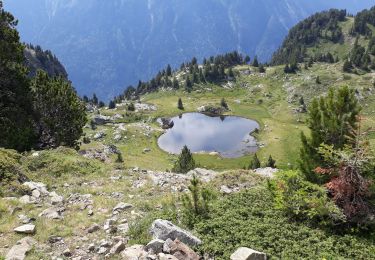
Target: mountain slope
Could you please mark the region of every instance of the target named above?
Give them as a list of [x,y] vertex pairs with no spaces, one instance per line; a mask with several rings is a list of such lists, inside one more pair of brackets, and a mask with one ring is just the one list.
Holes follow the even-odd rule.
[[170,63],[174,67],[193,56],[204,57],[235,50],[249,54],[253,57],[256,53],[262,60],[268,59],[287,33],[289,28],[300,20],[317,11],[333,7],[348,8],[352,13],[369,6],[373,2],[369,0],[354,1],[350,0],[343,1],[276,0],[255,1],[241,0],[193,0],[189,1],[117,0],[110,1],[90,0],[79,1],[73,0],[36,0],[31,2],[27,0],[19,0],[15,1],[5,0],[5,6],[20,19],[19,28],[24,41],[40,45],[53,51],[64,63],[73,82],[80,93],[90,94],[95,91],[102,97],[111,97],[124,87],[141,79],[147,79],[166,64]]
[[56,56],[51,53],[51,51],[46,51],[42,50],[40,46],[35,47],[31,45],[26,45],[24,50],[24,54],[26,61],[26,66],[30,69],[29,75],[32,77],[36,75],[37,70],[42,70],[48,73],[49,77],[61,76],[67,80],[68,79],[68,75],[63,65],[59,61]]

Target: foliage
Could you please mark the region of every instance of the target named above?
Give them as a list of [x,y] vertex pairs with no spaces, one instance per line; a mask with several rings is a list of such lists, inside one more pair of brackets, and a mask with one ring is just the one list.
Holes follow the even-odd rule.
[[257,56],[255,56],[253,61],[252,66],[257,67],[259,66],[259,64]]
[[251,169],[255,170],[256,169],[260,168],[261,166],[261,164],[256,153],[255,153],[250,163],[248,168]]
[[72,149],[64,147],[58,147],[57,149],[41,151],[37,157],[32,157],[32,156],[25,158],[24,165],[27,170],[31,173],[36,173],[39,175],[48,175],[56,177],[60,177],[67,174],[71,175],[73,173],[76,175],[83,175],[95,173],[101,173],[103,168],[100,162],[95,160],[85,158],[76,151]]
[[347,146],[339,150],[335,150],[332,145],[322,145],[319,150],[320,153],[327,163],[327,168],[318,168],[314,171],[318,174],[328,175],[330,179],[325,185],[329,191],[333,200],[343,211],[349,222],[361,225],[371,223],[375,212],[375,206],[372,200],[374,198],[370,188],[373,184],[374,176],[373,156],[369,150],[367,142],[362,140],[362,135],[357,134],[355,147]]
[[220,103],[221,107],[222,107],[226,110],[230,110],[229,109],[228,105],[225,99],[223,98],[222,98]]
[[178,101],[178,106],[177,104],[178,109],[183,110],[184,110],[184,108],[183,103],[181,98],[179,98]]
[[328,198],[326,189],[310,182],[305,180],[298,172],[292,171],[287,172],[283,172],[277,176],[276,180],[273,181],[276,208],[280,209],[290,217],[300,221],[302,220],[306,220],[325,225],[333,225],[345,221],[345,217],[335,203]]
[[3,9],[2,1],[0,1],[0,131],[1,135],[0,142],[1,147],[14,149],[21,151],[29,149],[33,146],[35,139],[35,134],[33,125],[31,97],[26,68],[23,66],[24,62],[23,50],[24,46],[20,42],[19,35],[16,29],[17,22],[12,15]]
[[21,160],[22,156],[13,150],[0,149],[0,196],[3,195],[10,196],[16,194],[22,193],[22,188],[20,183],[27,180],[24,169],[21,164]]
[[61,78],[49,78],[47,74],[44,72],[39,71],[32,82],[32,88],[34,104],[34,109],[37,114],[37,119],[39,135],[39,147],[56,147],[63,145],[71,147],[75,147],[77,145],[77,141],[81,136],[83,132],[82,129],[86,122],[86,111],[83,103],[70,83]]
[[228,196],[221,200],[218,200],[213,203],[208,219],[204,219],[195,225],[195,230],[204,242],[199,251],[207,253],[218,260],[229,259],[231,254],[239,247],[243,246],[267,253],[268,259],[370,259],[375,253],[375,245],[374,237],[369,236],[368,238],[348,234],[338,235],[312,227],[307,224],[292,221],[285,216],[282,211],[274,208],[274,199],[271,192],[267,189],[262,187],[257,187]]
[[368,25],[369,24],[375,26],[375,7],[373,7],[369,10],[364,10],[358,13],[355,18],[354,23],[352,30],[352,34],[354,34],[371,35],[372,32]]
[[57,58],[51,51],[47,50],[43,50],[39,45],[35,46],[31,44],[27,44],[25,47],[26,65],[29,69],[29,76],[32,77],[36,76],[38,70],[42,70],[46,72],[50,77],[56,77],[60,76],[67,80],[68,80],[68,75],[64,67]]
[[311,132],[311,138],[307,139],[303,133],[301,139],[303,145],[300,154],[300,168],[305,174],[309,181],[317,181],[312,171],[319,165],[322,166],[323,159],[322,159],[317,150],[322,143],[334,146],[335,149],[339,149],[343,147],[347,144],[353,143],[353,130],[357,130],[358,122],[357,118],[361,109],[354,91],[348,87],[342,87],[336,90],[332,88],[328,92],[327,96],[313,99],[310,105],[309,110],[308,126]]
[[179,173],[186,173],[189,171],[194,169],[196,165],[192,154],[186,145],[185,145],[182,150],[174,166],[173,171]]
[[128,111],[135,111],[135,107],[134,103],[130,103],[127,107]]
[[116,107],[116,105],[114,101],[112,99],[109,103],[108,108],[111,109],[115,109]]
[[318,43],[320,39],[322,39],[336,43],[340,41],[343,35],[341,28],[338,23],[346,19],[346,11],[344,10],[331,9],[331,10],[318,13],[313,15],[299,23],[290,30],[282,45],[274,54],[272,58],[271,64],[275,65],[302,62],[308,57],[306,53],[306,48],[314,44]]
[[272,157],[271,155],[270,155],[267,162],[266,167],[276,168],[276,162]]
[[208,214],[210,210],[210,203],[215,197],[213,193],[207,188],[202,187],[201,181],[194,175],[191,181],[189,187],[188,185],[189,194],[184,194],[181,199],[183,207],[182,214],[182,220],[189,228],[193,228],[195,223],[199,220],[207,218]]

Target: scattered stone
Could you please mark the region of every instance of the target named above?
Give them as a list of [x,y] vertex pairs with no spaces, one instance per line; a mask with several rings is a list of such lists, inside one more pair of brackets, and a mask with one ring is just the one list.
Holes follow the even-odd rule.
[[62,203],[64,200],[65,199],[61,196],[59,196],[56,192],[52,192],[48,195],[50,195],[50,200],[52,205],[54,205]]
[[62,237],[55,236],[51,236],[48,238],[48,242],[52,244],[60,242],[63,240]]
[[51,207],[46,209],[38,215],[40,216],[38,217],[44,217],[50,219],[63,219],[63,216],[61,214],[65,209],[66,208],[61,208]]
[[72,255],[72,254],[69,248],[66,248],[63,252],[62,254],[66,257],[71,257]]
[[165,220],[158,219],[153,222],[150,232],[152,235],[154,239],[158,239],[165,240],[169,239],[173,240],[177,239],[186,244],[190,246],[194,246],[199,245],[203,242],[201,240],[193,235],[187,231],[182,229],[177,226],[176,226],[169,221]]
[[233,192],[233,190],[228,187],[229,186],[223,185],[220,187],[220,192],[224,194],[229,194]]
[[40,191],[36,189],[32,191],[32,197],[37,198],[39,198],[41,195]]
[[94,139],[96,139],[97,140],[102,138],[105,137],[106,134],[103,132],[99,132],[94,135]]
[[34,190],[38,190],[42,195],[47,195],[50,193],[47,190],[46,185],[42,183],[32,182],[26,182],[22,184],[27,187],[32,191]]
[[254,250],[249,248],[244,247],[240,247],[230,256],[230,260],[265,260],[267,259],[266,254]]
[[7,260],[21,260],[25,259],[27,254],[32,248],[36,243],[36,242],[33,238],[29,237],[25,237],[20,240],[10,249],[5,258]]
[[35,198],[28,195],[25,195],[19,198],[19,202],[23,204],[32,204],[36,203],[36,199]]
[[35,234],[36,231],[35,226],[36,225],[29,224],[25,224],[27,225],[23,225],[16,228],[13,230],[17,233],[24,234]]
[[108,252],[108,248],[104,247],[100,247],[98,251],[98,254],[106,254]]
[[114,137],[114,141],[119,142],[122,138],[123,137],[119,134],[116,134]]
[[145,246],[145,250],[148,252],[155,253],[153,254],[158,254],[162,252],[163,252],[163,246],[165,242],[164,240],[159,239],[155,239],[151,241]]
[[124,203],[122,202],[118,204],[113,208],[113,212],[119,212],[129,209],[133,207],[134,206],[128,203]]
[[123,233],[127,233],[129,230],[129,224],[127,223],[123,223],[125,224],[121,224],[117,226],[117,229]]
[[125,244],[121,241],[120,241],[112,247],[110,251],[110,254],[118,254],[125,249]]
[[174,241],[169,240],[168,243],[169,253],[174,256],[178,259],[199,260],[200,259],[199,255],[198,255],[188,246],[177,239]]
[[127,248],[121,252],[121,256],[125,259],[130,260],[145,259],[147,255],[147,252],[144,251],[144,247],[141,245],[134,245],[128,248]]
[[103,125],[111,122],[111,121],[109,116],[99,115],[95,115],[92,119],[93,122],[97,125]]
[[25,215],[21,214],[19,215],[18,216],[18,217],[22,224],[28,224],[32,221],[36,219],[32,218],[30,218]]
[[89,233],[93,233],[99,230],[100,230],[100,226],[99,225],[95,223],[96,224],[94,224],[87,229],[88,234]]
[[91,252],[95,250],[95,243],[94,245],[93,243],[89,245],[87,249],[90,253]]
[[144,153],[151,152],[151,149],[150,148],[147,148],[143,149],[143,151]]
[[94,214],[93,210],[91,208],[88,212],[88,216],[93,216]]
[[112,228],[116,221],[115,219],[107,219],[104,224],[103,227],[104,230],[108,230]]
[[278,171],[278,169],[268,167],[266,168],[260,168],[255,170],[255,174],[256,173],[262,176],[269,178],[273,178]]
[[169,254],[159,253],[158,256],[159,260],[180,260],[174,256]]

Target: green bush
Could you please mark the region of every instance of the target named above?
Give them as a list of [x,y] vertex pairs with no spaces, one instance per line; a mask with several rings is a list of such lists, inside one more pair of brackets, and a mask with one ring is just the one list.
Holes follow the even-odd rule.
[[68,148],[64,147],[60,147],[53,150],[48,150],[39,152],[39,156],[35,157],[28,157],[25,161],[25,165],[29,170],[31,172],[36,172],[41,175],[46,174],[51,175],[57,177],[67,174],[81,175],[93,173],[98,173],[102,170],[102,166],[100,162],[92,159],[87,159],[80,155],[73,149]]
[[272,192],[268,189],[264,187],[258,187],[235,194],[224,198],[213,203],[208,219],[203,220],[195,225],[195,230],[204,243],[198,248],[202,252],[207,252],[217,260],[227,260],[230,256],[238,247],[243,246],[267,253],[270,259],[369,259],[375,255],[375,241],[374,236],[368,238],[350,235],[339,236],[317,228],[313,228],[306,224],[292,221],[280,210],[274,208],[274,198]]
[[273,182],[275,196],[276,208],[280,209],[290,217],[300,220],[308,220],[324,225],[331,225],[345,221],[345,217],[343,213],[327,195],[327,191],[325,188],[307,181],[303,178],[301,174],[295,171],[288,171],[286,172],[281,172]]

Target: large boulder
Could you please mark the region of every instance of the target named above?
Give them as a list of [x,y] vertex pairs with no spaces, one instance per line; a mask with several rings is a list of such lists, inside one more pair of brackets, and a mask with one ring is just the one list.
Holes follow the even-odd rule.
[[5,258],[7,260],[21,260],[25,259],[27,254],[32,248],[36,243],[36,242],[33,238],[29,237],[25,237],[20,240],[10,249]]
[[165,240],[169,239],[173,240],[177,239],[186,244],[189,246],[194,246],[199,245],[203,242],[201,240],[190,233],[188,231],[184,230],[173,224],[170,221],[158,219],[153,222],[150,231],[154,239],[158,239]]
[[165,242],[166,241],[158,239],[154,239],[148,243],[145,247],[145,249],[147,252],[151,252],[155,254],[158,254],[162,252],[163,250],[163,246]]
[[266,260],[267,258],[265,253],[259,252],[249,248],[244,247],[240,247],[230,256],[230,260]]
[[102,125],[113,122],[111,121],[111,117],[102,115],[95,115],[92,119],[93,123],[95,123],[97,125]]
[[36,230],[35,227],[35,225],[30,224],[26,224],[21,226],[20,226],[14,229],[14,230],[16,233],[25,234],[34,234]]

